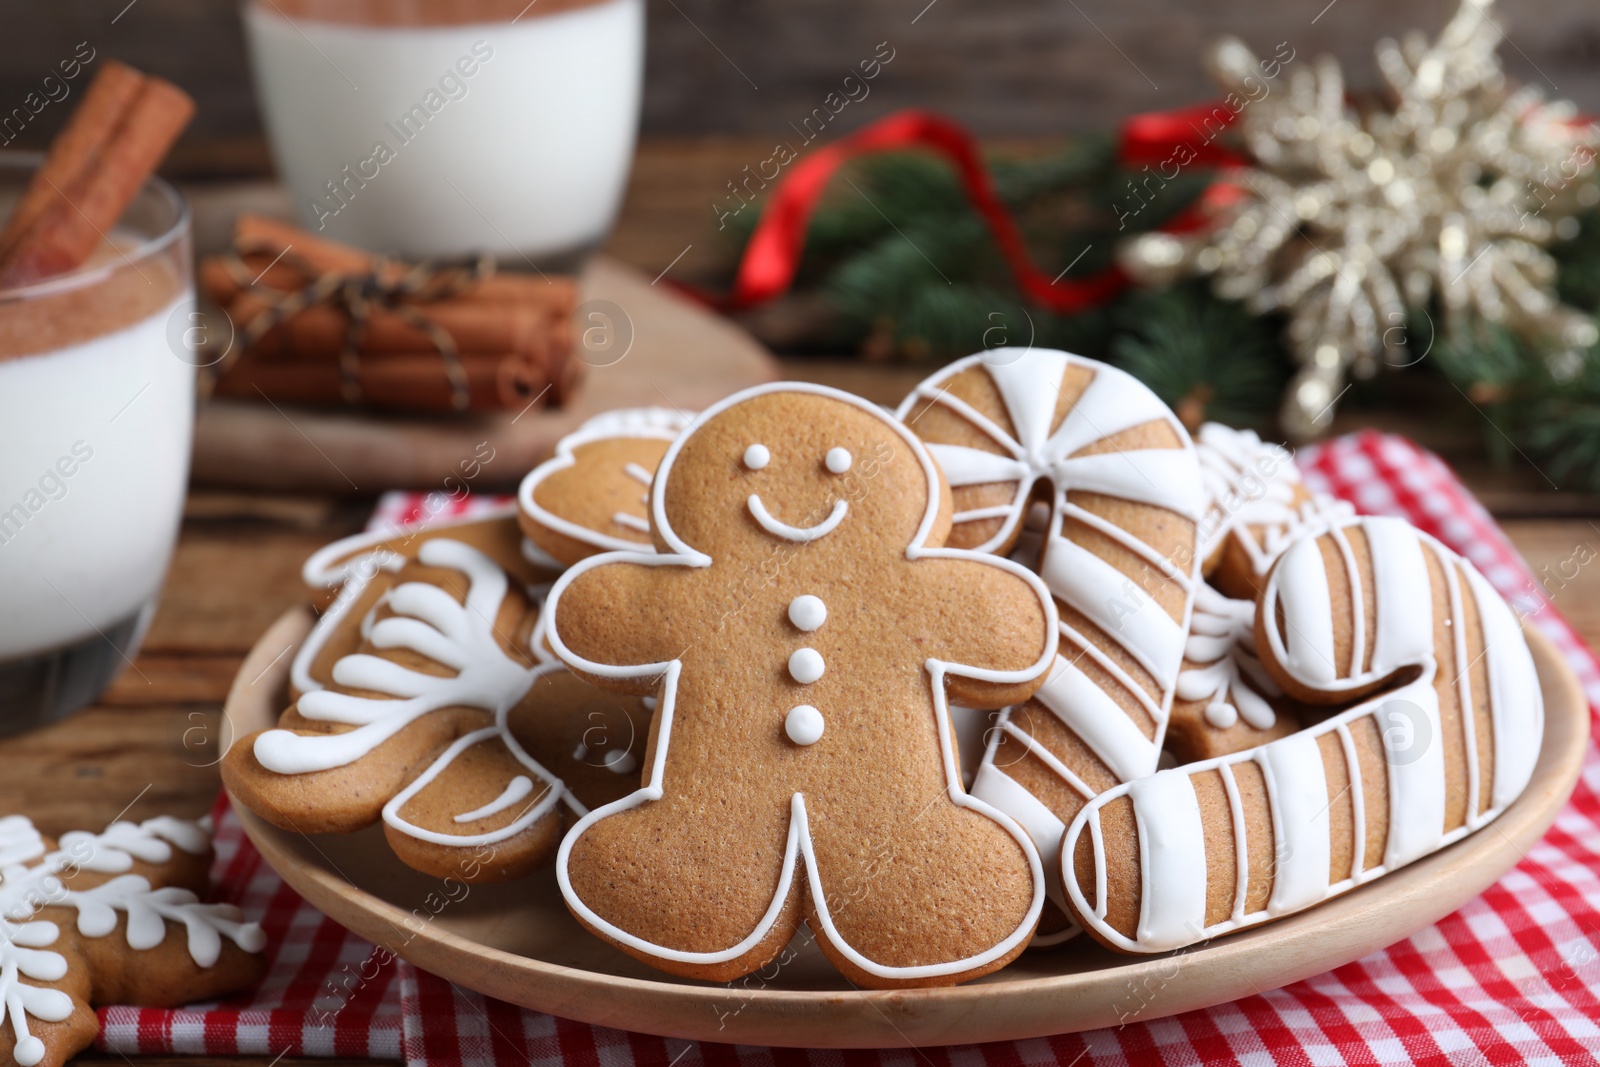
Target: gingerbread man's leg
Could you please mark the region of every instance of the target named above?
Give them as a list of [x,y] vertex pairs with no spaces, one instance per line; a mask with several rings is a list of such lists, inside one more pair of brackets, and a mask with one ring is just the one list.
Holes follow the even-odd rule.
[[[739,793],[727,779],[668,774],[662,798],[631,805],[633,797],[597,810],[577,825],[564,843],[557,873],[580,904],[573,911],[585,926],[636,957],[671,973],[714,981],[727,981],[760,968],[779,955],[798,927],[802,913],[798,838],[791,830],[791,805],[764,792]],[[743,852],[728,848],[728,827],[761,840],[761,847]]]
[[855,795],[802,796],[810,846],[808,919],[824,952],[852,981],[869,986],[954,984],[1001,968],[1024,948],[1038,915],[1036,864],[1012,830],[963,795],[959,804],[940,776],[927,778],[914,795],[885,804],[866,789]]

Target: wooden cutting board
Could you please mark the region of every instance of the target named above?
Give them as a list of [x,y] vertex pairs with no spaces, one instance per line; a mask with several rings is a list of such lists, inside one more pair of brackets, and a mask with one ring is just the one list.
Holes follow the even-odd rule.
[[464,417],[432,418],[311,409],[234,400],[211,400],[200,408],[195,433],[192,482],[205,486],[368,494],[394,488],[452,491],[466,479],[475,491],[508,490],[552,450],[556,440],[596,413],[621,407],[665,407],[692,413],[737,390],[778,378],[777,366],[765,349],[737,326],[613,260],[597,256],[582,276],[575,342],[589,329],[591,345],[574,344],[589,365],[584,383],[564,408],[486,413]]

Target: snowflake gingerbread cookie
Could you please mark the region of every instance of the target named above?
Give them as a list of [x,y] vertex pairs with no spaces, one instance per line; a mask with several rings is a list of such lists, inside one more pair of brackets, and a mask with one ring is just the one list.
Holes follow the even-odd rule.
[[918,439],[866,401],[826,387],[784,383],[737,393],[705,413],[669,447],[652,487],[651,526],[657,552],[593,556],[565,572],[548,599],[550,643],[571,669],[607,688],[661,692],[642,789],[579,820],[560,846],[556,871],[568,906],[585,926],[636,957],[673,973],[720,981],[748,974],[778,957],[804,918],[827,956],[853,981],[874,986],[950,984],[993,971],[1022,951],[1038,920],[1044,893],[1038,853],[1015,821],[962,791],[945,700],[993,708],[1025,698],[1040,684],[1056,653],[1055,614],[1043,583],[1019,565],[987,555],[941,547],[950,529],[948,490]]
[[1268,575],[1255,628],[1265,668],[1282,689],[1307,702],[1333,707],[1363,701],[1297,733],[1248,751],[1169,770],[1101,794],[1077,816],[1063,840],[1062,870],[1073,912],[1097,941],[1134,954],[1174,949],[1303,910],[1434,852],[1489,823],[1517,798],[1531,778],[1544,731],[1542,697],[1534,662],[1514,612],[1470,563],[1398,518],[1353,519],[1294,541]]
[[140,823],[116,822],[99,834],[73,830],[52,845],[24,815],[0,818],[0,1056],[23,1067],[56,1067],[92,1043],[99,1030],[94,1005],[171,1006],[212,997],[253,984],[264,970],[265,934],[231,905],[202,903],[197,895],[206,888],[211,855],[209,823],[158,817]]
[[[1100,791],[1156,771],[1183,656],[1191,606],[1198,579],[1197,527],[1205,509],[1200,466],[1187,433],[1167,406],[1145,386],[1118,369],[1058,350],[999,349],[958,361],[917,386],[897,414],[926,443],[952,486],[955,511],[951,543],[1000,554],[1011,550],[1042,510],[1039,568],[1060,612],[1061,649],[1046,683],[1032,699],[1006,712],[990,739],[971,791],[1025,825],[1052,870],[1063,831],[1079,809]],[[1040,944],[1060,940],[1073,932],[1058,912],[1042,923]],[[1052,874],[1051,901],[1064,911],[1065,900]]]

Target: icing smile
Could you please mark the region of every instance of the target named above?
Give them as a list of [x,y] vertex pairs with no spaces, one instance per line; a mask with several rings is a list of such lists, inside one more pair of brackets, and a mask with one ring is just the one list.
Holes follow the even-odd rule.
[[757,494],[752,494],[748,499],[748,507],[751,514],[764,529],[775,536],[795,542],[808,542],[816,540],[833,531],[844,520],[848,507],[846,500],[837,500],[828,516],[811,527],[797,527],[779,521],[770,514]]

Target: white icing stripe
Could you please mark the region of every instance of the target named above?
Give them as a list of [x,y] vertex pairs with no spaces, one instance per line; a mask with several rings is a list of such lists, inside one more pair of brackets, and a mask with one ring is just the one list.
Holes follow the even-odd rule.
[[649,486],[653,478],[653,473],[636,462],[629,461],[623,466],[626,474],[645,486]]
[[[1096,917],[1103,920],[1107,912],[1108,902],[1106,860],[1102,826],[1099,816],[1099,810],[1095,809],[1093,816],[1088,822],[1091,835],[1092,856],[1095,869],[1096,880],[1095,885],[1096,898],[1095,911]],[[1076,836],[1073,839],[1075,845]]]
[[612,522],[622,527],[645,533],[649,533],[649,524],[645,519],[629,513],[618,511],[612,515]]
[[[1127,373],[1112,367],[1094,364],[1094,378],[1045,446],[1046,453],[1056,456],[1069,456],[1094,443],[1140,425],[1155,421],[1176,424],[1172,412],[1154,393]],[[1198,464],[1195,460],[1192,476],[1198,479]],[[1192,457],[1192,446],[1183,450]]]
[[1040,351],[1041,359],[1028,359],[1027,355],[1009,362],[985,360],[989,375],[1000,393],[1007,413],[1010,417],[1018,440],[1029,454],[1037,456],[1050,433],[1068,360],[1064,353]]
[[[1420,662],[1433,654],[1433,595],[1428,568],[1417,530],[1399,518],[1371,517],[1360,522],[1369,544],[1375,591],[1376,635],[1372,657],[1366,672],[1381,678],[1403,667]],[[1359,588],[1359,575],[1352,575],[1352,581]]]
[[1444,763],[1444,746],[1437,695],[1432,684],[1435,668],[1431,663],[1421,679],[1389,695],[1378,707],[1376,723],[1383,737],[1389,782],[1389,825],[1383,866],[1392,869],[1435,851],[1443,841],[1447,781]]
[[1530,780],[1542,742],[1544,715],[1542,695],[1533,659],[1511,610],[1475,568],[1464,566],[1478,611],[1486,647],[1494,760],[1491,805],[1498,810],[1517,798]]
[[1365,800],[1365,787],[1360,766],[1358,753],[1347,725],[1340,723],[1336,728],[1346,763],[1352,807],[1353,844],[1350,877],[1359,881],[1364,875],[1366,835]]
[[1168,508],[1197,523],[1203,514],[1205,503],[1203,484],[1195,476],[1195,458],[1187,450],[1175,448],[1134,450],[1065,458],[1053,464],[1057,483],[1078,490],[1096,492],[1139,503]]
[[1055,774],[1086,799],[1092,798],[1096,793],[1085,783],[1053,753],[1030,735],[1024,732],[1007,718],[1000,725],[1000,730],[1007,736],[1021,744],[1028,752],[1040,760]]
[[1078,610],[1119,643],[1153,676],[1162,689],[1171,688],[1182,662],[1185,629],[1120,570],[1076,543],[1057,536],[1048,540],[1042,571],[1046,583],[1061,600]]
[[1198,801],[1188,774],[1182,771],[1165,771],[1134,781],[1128,787],[1137,827],[1140,852],[1141,907],[1138,928],[1138,942],[1153,950],[1178,947],[1200,938],[1205,927],[1206,895],[1206,868],[1203,826]]
[[[972,796],[1007,814],[1018,823],[1029,836],[1038,851],[1045,870],[1054,870],[1059,865],[1061,841],[1067,825],[1031,793],[989,761],[981,765],[969,791]],[[1052,900],[1061,908],[1066,909],[1066,901],[1052,878],[1046,889]]]
[[1165,704],[1159,704],[1152,700],[1145,688],[1139,684],[1119,665],[1074,628],[1064,622],[1059,627],[1061,635],[1113,677],[1124,690],[1135,698],[1154,721],[1164,727],[1168,717],[1168,710]]
[[1029,478],[1029,469],[1026,464],[1008,456],[959,445],[930,443],[928,447],[952,488],[983,484],[1017,481]]
[[1059,514],[1056,518],[1058,532],[1060,528],[1060,519],[1069,518],[1092,528],[1124,546],[1135,555],[1159,571],[1166,580],[1174,582],[1187,591],[1190,586],[1189,576],[1179,570],[1156,550],[1143,542],[1131,537],[1122,529],[1098,515],[1072,503],[1063,500],[1059,505]]
[[1329,533],[1343,567],[1350,604],[1350,623],[1351,627],[1350,656],[1347,672],[1351,679],[1362,674],[1366,645],[1366,591],[1352,548],[1343,527],[1334,527]]
[[1279,914],[1304,908],[1323,899],[1329,891],[1330,840],[1329,809],[1325,771],[1317,738],[1302,732],[1263,747],[1255,758],[1262,771],[1270,807],[1275,848],[1273,886],[1268,908]]
[[1121,782],[1154,773],[1160,749],[1143,734],[1125,711],[1087,675],[1067,660],[1058,656],[1046,682],[1035,694],[1036,699],[1082,739]]
[[[1293,677],[1311,685],[1331,683],[1337,676],[1331,595],[1320,545],[1316,539],[1308,537],[1295,543],[1283,555],[1274,571],[1262,608],[1267,618],[1266,628],[1273,653]],[[1286,642],[1280,635],[1274,610],[1281,604]]]
[[1249,869],[1248,826],[1239,790],[1230,763],[1221,763],[1218,768],[1229,805],[1235,853],[1235,898],[1230,914],[1231,920],[1236,923],[1243,920],[1249,892]]
[[499,796],[477,809],[454,816],[455,823],[467,823],[492,816],[518,803],[533,793],[534,787],[532,780],[524,775],[517,775],[507,785]]
[[954,513],[952,520],[953,524],[959,524],[993,518],[1001,518],[1011,515],[1014,509],[1012,505],[997,505],[992,507],[978,508]]

